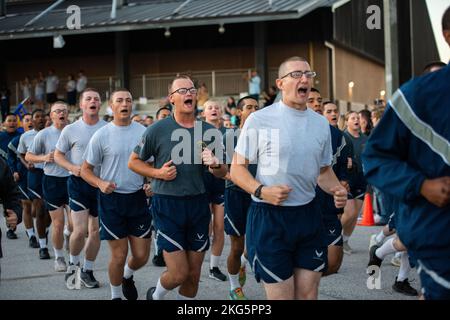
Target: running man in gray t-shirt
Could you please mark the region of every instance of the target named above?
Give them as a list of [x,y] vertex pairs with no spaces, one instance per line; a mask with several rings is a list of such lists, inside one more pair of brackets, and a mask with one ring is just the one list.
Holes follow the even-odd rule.
[[[263,280],[266,293],[268,299],[317,299],[319,283],[323,271],[326,267],[327,257],[320,208],[315,196],[315,190],[317,183],[326,192],[334,195],[335,205],[340,208],[346,205],[347,191],[339,182],[331,168],[332,153],[330,132],[327,120],[305,106],[315,73],[304,58],[293,57],[286,60],[280,65],[276,82],[277,86],[282,92],[282,100],[249,116],[241,132],[235,151],[230,172],[231,178],[234,183],[252,195],[253,200],[248,215],[246,242],[249,260],[254,269],[256,280]],[[248,169],[249,162],[258,164],[256,177],[252,176]]]
[[[108,124],[104,121],[99,119],[99,112],[101,105],[101,101],[99,93],[94,89],[88,88],[80,94],[80,108],[83,113],[81,118],[63,129],[56,146],[54,157],[56,163],[70,172],[71,174],[68,180],[69,205],[70,205],[73,225],[73,231],[70,238],[69,251],[70,255],[69,260],[69,268],[65,276],[66,285],[70,290],[75,287],[76,281],[75,277],[79,273],[81,283],[88,288],[99,288],[99,283],[95,278],[93,274],[93,265],[100,247],[99,226],[97,204],[97,189],[91,186],[80,177],[81,166],[83,162],[83,155],[91,138],[97,130]],[[85,245],[86,234],[88,234],[85,250],[85,256],[83,268],[78,271],[80,263],[80,254]]]
[[[143,190],[143,177],[128,169],[127,163],[134,146],[138,144],[146,127],[131,121],[132,101],[131,93],[125,89],[121,89],[112,93],[109,103],[114,113],[114,120],[95,132],[87,147],[81,169],[81,177],[92,186],[99,189],[98,194],[98,212],[101,224],[100,236],[102,240],[107,240],[111,251],[111,258],[109,266],[109,275],[112,299],[121,299],[122,293],[127,300],[136,300],[138,295],[133,278],[134,272],[146,264],[150,253],[151,221],[151,216],[147,206],[145,194]],[[131,246],[131,254],[127,262],[128,246]],[[95,175],[94,168],[100,166],[100,172]]]
[[[209,167],[210,172],[219,177],[225,176],[227,170],[225,165],[221,164],[218,158],[223,151],[219,131],[205,122],[195,121],[196,89],[191,79],[185,76],[174,78],[169,88],[169,100],[175,107],[174,115],[158,122],[147,129],[140,143],[130,158],[129,167],[134,171],[146,177],[152,178],[152,189],[154,193],[152,200],[152,209],[158,234],[158,246],[162,247],[167,268],[158,281],[157,286],[149,289],[147,293],[147,299],[161,300],[171,290],[179,286],[179,298],[194,298],[197,293],[203,259],[209,244],[208,230],[211,217],[203,179],[204,164]],[[154,167],[145,163],[152,155],[154,159]],[[217,158],[211,150],[205,146],[214,148]]]
[[[68,122],[68,106],[63,102],[57,101],[51,107],[51,111],[50,115],[53,125],[38,132],[33,141],[25,157],[26,160],[35,163],[44,162],[44,175],[42,181],[42,186],[45,203],[50,214],[52,222],[52,240],[55,256],[55,271],[60,272],[65,272],[67,268],[64,256],[63,246],[64,240],[64,213],[65,207],[68,203],[67,184],[68,171],[54,163],[54,151],[61,132]],[[70,212],[67,217],[70,219]]]

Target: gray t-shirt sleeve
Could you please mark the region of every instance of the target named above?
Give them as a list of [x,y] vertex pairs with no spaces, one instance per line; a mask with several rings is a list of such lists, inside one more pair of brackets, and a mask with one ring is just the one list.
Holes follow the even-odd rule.
[[35,136],[33,141],[28,151],[29,152],[36,155],[41,155],[45,153],[45,139],[43,133],[43,131],[41,131]]
[[25,144],[25,140],[22,135],[19,140],[19,144],[17,149],[19,153],[24,154],[27,152],[26,146]]
[[68,137],[69,137],[68,133],[66,129],[67,127],[63,129],[59,138],[56,145],[56,149],[57,149],[63,153],[67,153],[70,149],[70,142]]
[[327,138],[325,142],[324,149],[323,147],[321,158],[321,167],[331,166],[333,156],[332,151],[331,133],[329,129],[328,131]]
[[241,131],[235,150],[238,154],[244,157],[252,163],[256,163],[257,159],[258,151],[258,122],[256,117],[252,114],[246,121]]
[[87,147],[83,157],[86,161],[88,163],[93,166],[99,166],[102,162],[102,149],[100,135],[96,134],[94,134]]
[[135,147],[134,152],[138,155],[141,160],[146,161],[150,159],[154,159],[155,147],[155,142],[154,131],[150,126],[144,133],[141,138],[140,143]]

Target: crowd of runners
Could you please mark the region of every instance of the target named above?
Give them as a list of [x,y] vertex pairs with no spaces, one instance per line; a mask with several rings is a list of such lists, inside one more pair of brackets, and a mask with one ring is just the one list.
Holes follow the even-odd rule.
[[[337,105],[332,101],[323,101],[320,92],[311,86],[316,75],[305,58],[291,56],[280,65],[276,82],[281,98],[265,108],[254,95],[245,96],[236,103],[240,123],[235,129],[224,125],[225,108],[219,101],[209,100],[204,103],[202,113],[197,108],[197,89],[189,76],[178,75],[169,85],[168,98],[171,106],[158,109],[155,122],[146,127],[132,119],[132,93],[126,89],[118,89],[111,94],[109,102],[113,115],[110,123],[100,119],[101,97],[95,88],[86,88],[79,96],[80,118],[69,125],[69,106],[60,100],[51,104],[48,122],[42,109],[37,109],[21,118],[22,131],[17,129],[17,115],[7,114],[0,137],[1,163],[7,165],[20,191],[22,213],[7,210],[7,238],[15,240],[17,223],[23,220],[30,247],[38,249],[35,256],[40,259],[54,259],[54,271],[64,273],[60,281],[69,289],[96,288],[100,286],[94,275],[94,264],[101,245],[109,246],[110,258],[108,270],[111,299],[137,300],[138,294],[133,278],[135,272],[147,264],[152,250],[154,264],[165,268],[158,281],[148,288],[146,299],[161,300],[170,290],[177,290],[177,299],[193,300],[198,292],[202,264],[209,249],[210,260],[209,278],[230,284],[229,300],[246,300],[244,289],[247,268],[251,268],[258,282],[263,281],[267,299],[317,299],[320,279],[338,272],[345,254],[352,254],[351,237],[368,192],[376,199],[379,224],[385,227],[370,239],[367,269],[369,277],[388,255],[393,255],[392,264],[399,266],[398,276],[392,280],[394,291],[427,299],[450,299],[449,221],[450,183],[448,113],[450,69],[443,63],[434,63],[427,67],[424,75],[409,82],[396,92],[387,107],[381,104],[369,111],[347,111],[343,127]],[[416,267],[421,279],[420,293],[407,280],[412,267]],[[444,37],[450,45],[450,8],[443,18]],[[223,252],[225,236],[230,238],[230,252]],[[53,252],[48,251],[50,240]]]

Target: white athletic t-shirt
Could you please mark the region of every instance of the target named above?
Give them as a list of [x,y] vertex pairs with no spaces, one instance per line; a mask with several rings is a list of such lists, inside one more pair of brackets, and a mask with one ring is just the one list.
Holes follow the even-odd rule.
[[[28,151],[36,155],[41,155],[48,154],[56,149],[56,144],[58,140],[62,130],[58,129],[53,125],[38,132],[35,137]],[[63,177],[69,176],[69,172],[55,163],[44,162],[44,174],[48,176]]]
[[[83,119],[80,119],[75,122],[67,126],[63,129],[59,139],[56,145],[56,149],[66,154],[70,151],[70,156],[65,157],[72,163],[76,165],[82,165],[83,161],[84,161],[83,156],[90,140],[95,132],[107,124],[107,121],[99,120],[95,125],[89,125],[84,122]],[[96,167],[94,173],[98,174],[100,169]]]
[[[32,129],[22,134],[20,138],[18,148],[17,147],[18,152],[22,154],[26,154],[31,146],[35,137],[38,132],[34,129]],[[44,163],[35,163],[34,166],[36,168],[43,169],[44,167]]]
[[99,177],[103,180],[115,182],[116,186],[115,192],[125,194],[133,193],[142,188],[144,180],[142,176],[135,173],[128,168],[128,161],[130,156],[133,151],[134,147],[140,143],[142,135],[147,128],[135,122],[131,122],[130,126],[117,126],[112,122],[100,129],[94,134],[89,143],[83,158],[92,166],[101,166]]
[[[239,138],[235,151],[249,160],[251,164],[257,164],[256,180],[267,186],[282,185],[289,185],[292,189],[287,199],[281,206],[295,206],[307,204],[315,198],[315,189],[321,167],[331,166],[332,156],[331,136],[328,121],[322,116],[309,109],[301,111],[288,107],[281,101],[270,106],[251,114],[245,123]],[[257,197],[252,196],[254,201],[261,202]]]

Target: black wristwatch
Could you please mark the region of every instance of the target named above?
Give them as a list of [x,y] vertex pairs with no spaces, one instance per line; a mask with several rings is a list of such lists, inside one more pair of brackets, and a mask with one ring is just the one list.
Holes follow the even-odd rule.
[[261,193],[261,191],[264,186],[262,183],[255,191],[254,194],[254,196],[261,200],[262,200]]

